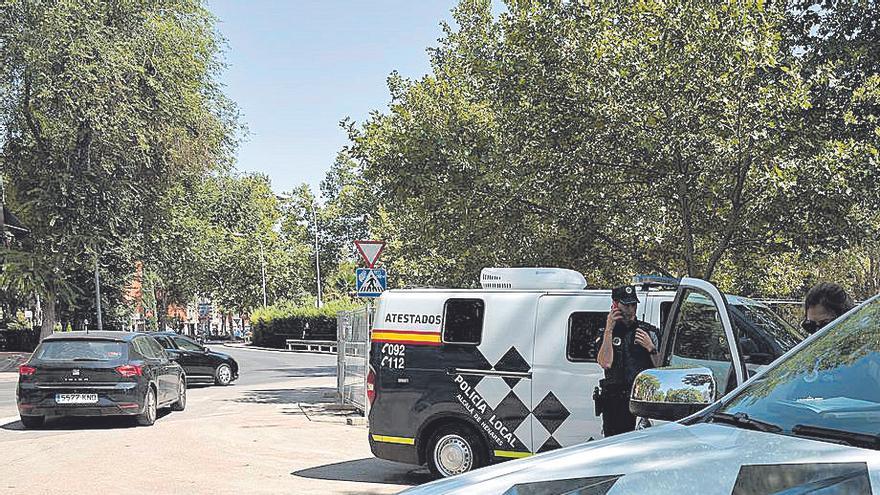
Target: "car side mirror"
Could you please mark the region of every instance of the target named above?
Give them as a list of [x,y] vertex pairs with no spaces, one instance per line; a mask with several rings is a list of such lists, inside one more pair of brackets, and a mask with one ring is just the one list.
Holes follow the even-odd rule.
[[710,369],[703,367],[684,368],[678,367],[666,367],[642,371],[635,379],[631,395],[630,410],[634,415],[651,419],[670,421],[677,421],[699,411],[714,402],[717,388],[714,376]]

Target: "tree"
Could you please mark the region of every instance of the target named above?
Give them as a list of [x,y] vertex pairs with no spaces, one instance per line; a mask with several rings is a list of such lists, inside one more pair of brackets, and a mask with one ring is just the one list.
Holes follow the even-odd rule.
[[862,227],[870,210],[864,200],[880,173],[859,160],[840,161],[820,145],[824,134],[810,123],[814,80],[803,73],[803,61],[792,54],[782,35],[790,14],[783,4],[756,2],[714,3],[672,2],[509,2],[508,12],[493,18],[489,2],[461,2],[453,13],[459,28],[446,27],[446,35],[432,52],[432,74],[411,82],[394,74],[388,79],[392,102],[387,113],[375,113],[361,126],[349,121],[350,155],[360,161],[384,208],[371,227],[392,239],[387,255],[396,273],[417,283],[474,284],[478,269],[487,265],[563,265],[581,270],[592,283],[617,283],[634,272],[654,271],[721,279],[725,289],[736,287],[739,262],[756,259],[793,260],[803,263],[858,242],[869,234]]
[[70,302],[94,288],[76,281],[107,253],[120,250],[125,239],[135,238],[164,192],[180,173],[204,171],[225,160],[234,140],[234,112],[216,85],[219,42],[212,17],[198,0],[110,2],[95,0],[55,3],[20,0],[5,2],[0,10],[0,109],[3,168],[12,201],[32,230],[32,244],[26,253],[10,253],[4,260],[4,284],[23,276],[33,290],[44,296],[43,336],[53,330],[57,297]]

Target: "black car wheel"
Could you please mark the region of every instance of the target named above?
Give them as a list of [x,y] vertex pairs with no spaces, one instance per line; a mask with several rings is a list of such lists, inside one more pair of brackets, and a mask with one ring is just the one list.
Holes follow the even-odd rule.
[[137,423],[142,426],[150,426],[154,424],[157,416],[157,402],[156,393],[151,386],[146,394],[144,411],[137,416]]
[[186,397],[187,391],[186,386],[185,377],[181,376],[180,381],[178,387],[178,401],[177,401],[171,405],[171,411],[183,411],[186,406]]
[[20,418],[22,423],[25,428],[38,428],[43,425],[45,420],[44,416],[26,416],[22,415]]
[[224,363],[218,366],[215,371],[215,383],[218,385],[225,386],[230,384],[232,380],[232,371],[229,365]]

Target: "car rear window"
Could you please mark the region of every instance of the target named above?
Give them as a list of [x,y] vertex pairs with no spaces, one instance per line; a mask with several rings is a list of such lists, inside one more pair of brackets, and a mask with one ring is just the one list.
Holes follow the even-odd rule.
[[94,340],[57,340],[43,342],[34,353],[34,359],[47,362],[62,361],[121,361],[127,359],[127,344],[121,342]]

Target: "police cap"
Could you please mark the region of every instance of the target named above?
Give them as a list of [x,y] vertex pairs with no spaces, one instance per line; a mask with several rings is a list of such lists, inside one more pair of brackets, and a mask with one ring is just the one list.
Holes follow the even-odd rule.
[[635,304],[640,302],[636,295],[635,287],[631,285],[624,285],[612,289],[612,299],[623,304]]

